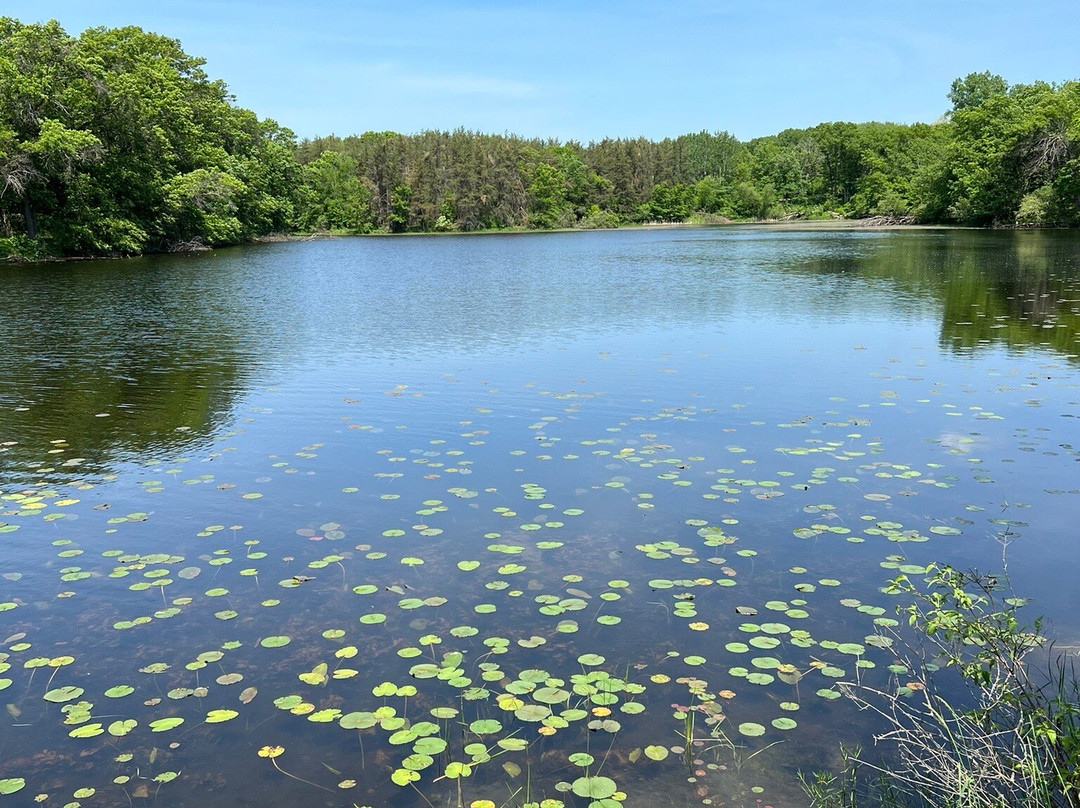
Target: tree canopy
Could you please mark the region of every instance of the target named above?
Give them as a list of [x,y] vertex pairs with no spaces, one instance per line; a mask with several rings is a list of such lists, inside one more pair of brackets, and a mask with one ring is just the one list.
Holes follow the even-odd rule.
[[236,105],[225,84],[206,75],[203,60],[187,55],[176,40],[133,28],[93,28],[73,38],[55,22],[31,25],[0,17],[0,254],[28,256],[130,254],[236,243],[270,233],[330,231],[359,233],[616,226],[628,222],[819,217],[902,216],[904,220],[1014,226],[1080,224],[1080,83],[1013,85],[987,71],[955,80],[947,94],[952,108],[933,124],[830,122],[742,142],[729,133],[704,131],[667,139],[611,138],[586,144],[466,131],[380,132],[297,141],[289,130]]
[[90,29],[77,38],[69,37],[56,22],[28,26],[4,17],[0,25],[0,228],[42,241],[46,251],[64,254],[137,253],[191,243],[224,244],[288,227],[293,215],[293,195],[299,170],[293,158],[293,135],[271,121],[261,121],[251,112],[234,106],[224,83],[210,80],[202,69],[203,61],[185,54],[177,41],[132,27]]

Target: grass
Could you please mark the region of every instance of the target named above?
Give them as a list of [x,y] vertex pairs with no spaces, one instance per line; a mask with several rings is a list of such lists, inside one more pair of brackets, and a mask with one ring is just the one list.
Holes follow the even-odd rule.
[[[843,749],[842,771],[800,776],[813,808],[894,808],[898,806],[952,808],[1080,808],[1080,683],[1073,658],[1066,652],[1056,652],[1041,632],[1041,620],[1027,626],[1017,615],[1026,601],[1007,594],[1005,577],[932,566],[924,583],[916,584],[904,575],[892,581],[888,591],[910,597],[911,604],[901,609],[922,642],[918,649],[908,645],[907,667],[914,671],[910,680],[890,691],[854,684],[844,685],[844,694],[861,709],[874,713],[887,728],[874,739],[896,753],[890,765],[869,761],[857,750]],[[951,668],[966,689],[966,696],[944,697],[938,684]],[[1043,666],[1028,664],[1033,657],[1044,657]]]

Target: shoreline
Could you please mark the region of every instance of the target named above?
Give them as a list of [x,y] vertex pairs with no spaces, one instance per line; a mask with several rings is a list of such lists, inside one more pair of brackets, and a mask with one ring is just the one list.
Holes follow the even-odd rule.
[[10,257],[0,258],[0,265],[14,266],[102,260],[112,260],[165,255],[187,255],[252,244],[294,243],[308,241],[355,238],[442,237],[552,234],[654,230],[715,228],[719,229],[748,228],[786,232],[827,232],[831,231],[890,232],[939,230],[1035,231],[1071,230],[1076,228],[1050,227],[990,227],[945,223],[871,223],[871,219],[795,219],[791,220],[761,220],[710,222],[658,222],[620,225],[614,228],[558,228],[548,229],[518,228],[498,228],[468,231],[427,231],[392,233],[387,232],[357,233],[345,231],[322,231],[311,233],[268,234],[242,242],[214,247],[204,246],[197,249],[151,252],[129,255],[123,254],[64,256],[29,259]]
[[712,222],[659,222],[621,225],[614,228],[559,228],[545,229],[523,228],[497,228],[467,231],[422,231],[393,233],[385,232],[357,233],[341,231],[322,231],[313,233],[266,237],[254,239],[253,243],[277,243],[342,238],[452,237],[459,236],[510,235],[611,232],[645,230],[759,228],[786,231],[842,231],[846,230],[889,231],[950,229],[981,230],[1057,230],[1073,228],[991,228],[945,223],[868,224],[869,219],[814,219],[810,220],[759,220]]

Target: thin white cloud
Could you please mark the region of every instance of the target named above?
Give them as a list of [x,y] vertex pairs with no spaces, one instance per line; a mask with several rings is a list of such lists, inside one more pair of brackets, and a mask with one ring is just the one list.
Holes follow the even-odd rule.
[[378,86],[382,92],[390,91],[448,96],[483,96],[491,98],[514,99],[534,97],[539,92],[536,84],[488,76],[479,76],[475,73],[461,72],[428,73],[411,70],[396,62],[380,62],[363,65],[342,65],[343,69],[360,74],[364,80]]
[[480,95],[519,99],[533,96],[536,91],[535,87],[527,83],[465,74],[453,74],[441,76],[400,76],[399,81],[403,86],[428,91],[464,95]]
[[537,95],[537,87],[530,83],[468,73],[452,73],[430,74],[412,72],[391,61],[362,66],[361,71],[371,80],[377,82],[384,89],[458,96],[479,96],[502,99],[524,99]]

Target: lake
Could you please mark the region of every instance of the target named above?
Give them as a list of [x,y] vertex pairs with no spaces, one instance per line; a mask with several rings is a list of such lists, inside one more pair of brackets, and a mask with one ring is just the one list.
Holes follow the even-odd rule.
[[805,806],[796,773],[838,765],[840,742],[868,744],[882,727],[840,695],[841,681],[894,689],[908,674],[897,598],[880,591],[901,571],[917,581],[931,561],[1001,574],[1064,646],[1080,643],[1080,590],[1074,585],[1080,493],[1080,235],[1074,232],[784,230],[735,227],[552,234],[369,238],[244,246],[199,254],[0,268],[0,703],[1,805],[121,806],[687,806]]

